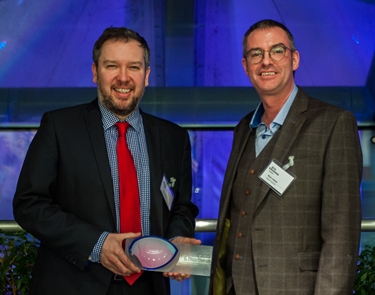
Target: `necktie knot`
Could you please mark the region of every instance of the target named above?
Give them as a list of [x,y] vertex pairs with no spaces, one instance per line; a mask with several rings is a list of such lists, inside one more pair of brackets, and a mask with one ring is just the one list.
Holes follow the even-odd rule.
[[115,124],[118,129],[118,137],[125,137],[126,135],[127,130],[130,125],[128,122],[116,122]]

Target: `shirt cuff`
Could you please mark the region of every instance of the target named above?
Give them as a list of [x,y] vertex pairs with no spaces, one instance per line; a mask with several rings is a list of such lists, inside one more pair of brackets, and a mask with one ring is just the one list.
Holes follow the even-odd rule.
[[98,241],[94,247],[92,252],[89,258],[89,261],[94,262],[100,263],[100,254],[102,250],[103,245],[105,240],[109,234],[109,232],[103,232],[99,238]]

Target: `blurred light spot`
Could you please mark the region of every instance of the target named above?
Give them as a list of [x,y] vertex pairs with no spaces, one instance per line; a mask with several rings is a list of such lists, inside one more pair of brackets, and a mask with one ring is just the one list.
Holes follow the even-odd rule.
[[6,45],[6,41],[2,41],[0,44],[0,50],[2,50]]
[[352,36],[352,40],[357,44],[360,44],[359,40],[356,39],[355,36]]

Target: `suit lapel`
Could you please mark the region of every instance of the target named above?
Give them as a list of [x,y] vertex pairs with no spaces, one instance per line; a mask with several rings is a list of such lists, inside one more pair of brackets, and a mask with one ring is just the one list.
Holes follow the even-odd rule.
[[161,147],[160,131],[158,126],[152,122],[152,117],[142,112],[141,111],[142,116],[146,140],[150,171],[150,190],[151,194],[150,215],[150,234],[162,236],[164,227],[163,220],[163,204],[164,200],[160,200],[158,196],[161,196],[160,190],[160,186],[163,175],[162,174],[163,169],[159,167],[163,167],[163,163]]
[[233,182],[235,175],[235,171],[237,171],[237,168],[240,160],[245,149],[251,133],[251,128],[248,124],[244,124],[238,131],[238,139],[235,140],[233,147],[233,151],[231,157],[231,158],[233,157],[234,158],[229,161],[229,163],[233,163],[233,166],[229,167],[230,171],[231,171],[230,175],[231,175],[230,183],[234,183]]
[[[282,126],[278,132],[280,132],[278,137],[276,138],[276,142],[272,142],[272,141],[268,144],[273,144],[274,146],[271,156],[267,164],[273,159],[275,159],[281,163],[282,165],[286,164],[289,156],[294,156],[290,152],[292,147],[300,132],[302,127],[306,120],[305,116],[302,114],[307,110],[308,104],[308,99],[306,94],[299,88],[297,95]],[[259,196],[257,206],[259,206],[264,199],[266,195],[271,188],[263,182],[262,184],[261,194]]]
[[[251,128],[249,125],[250,119],[253,113],[250,113],[245,120],[241,124],[235,132],[233,145],[225,175],[222,192],[223,194],[221,197],[220,211],[227,212],[226,214],[221,214],[221,219],[218,221],[224,225],[225,219],[228,215],[228,212],[231,199],[231,195],[233,187],[234,180],[236,176],[238,165],[242,155],[245,149],[251,133]],[[224,227],[217,227],[221,230]],[[219,237],[221,234],[219,232]]]
[[116,215],[115,211],[113,185],[110,167],[108,159],[107,149],[105,141],[104,133],[100,110],[99,109],[97,100],[95,100],[89,104],[84,114],[90,139],[95,156],[95,161],[96,161],[103,185],[108,203],[112,213],[114,230],[116,227]]
[[294,143],[297,138],[302,127],[305,122],[306,118],[303,114],[307,109],[308,102],[304,94],[299,91],[291,108],[280,131],[280,135],[275,145],[275,147],[272,153],[272,157],[275,158],[285,164],[283,161],[286,161],[290,151]]

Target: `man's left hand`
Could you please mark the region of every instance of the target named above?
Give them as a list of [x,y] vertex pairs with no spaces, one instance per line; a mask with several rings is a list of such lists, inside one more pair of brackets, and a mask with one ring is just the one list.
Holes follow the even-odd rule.
[[[191,238],[182,237],[178,237],[170,241],[174,244],[187,244],[200,245],[201,243],[201,241],[197,239]],[[189,279],[191,275],[189,274],[183,274],[175,272],[165,272],[162,274],[166,277],[169,277],[170,279],[179,281],[180,282],[184,280],[185,279]]]

